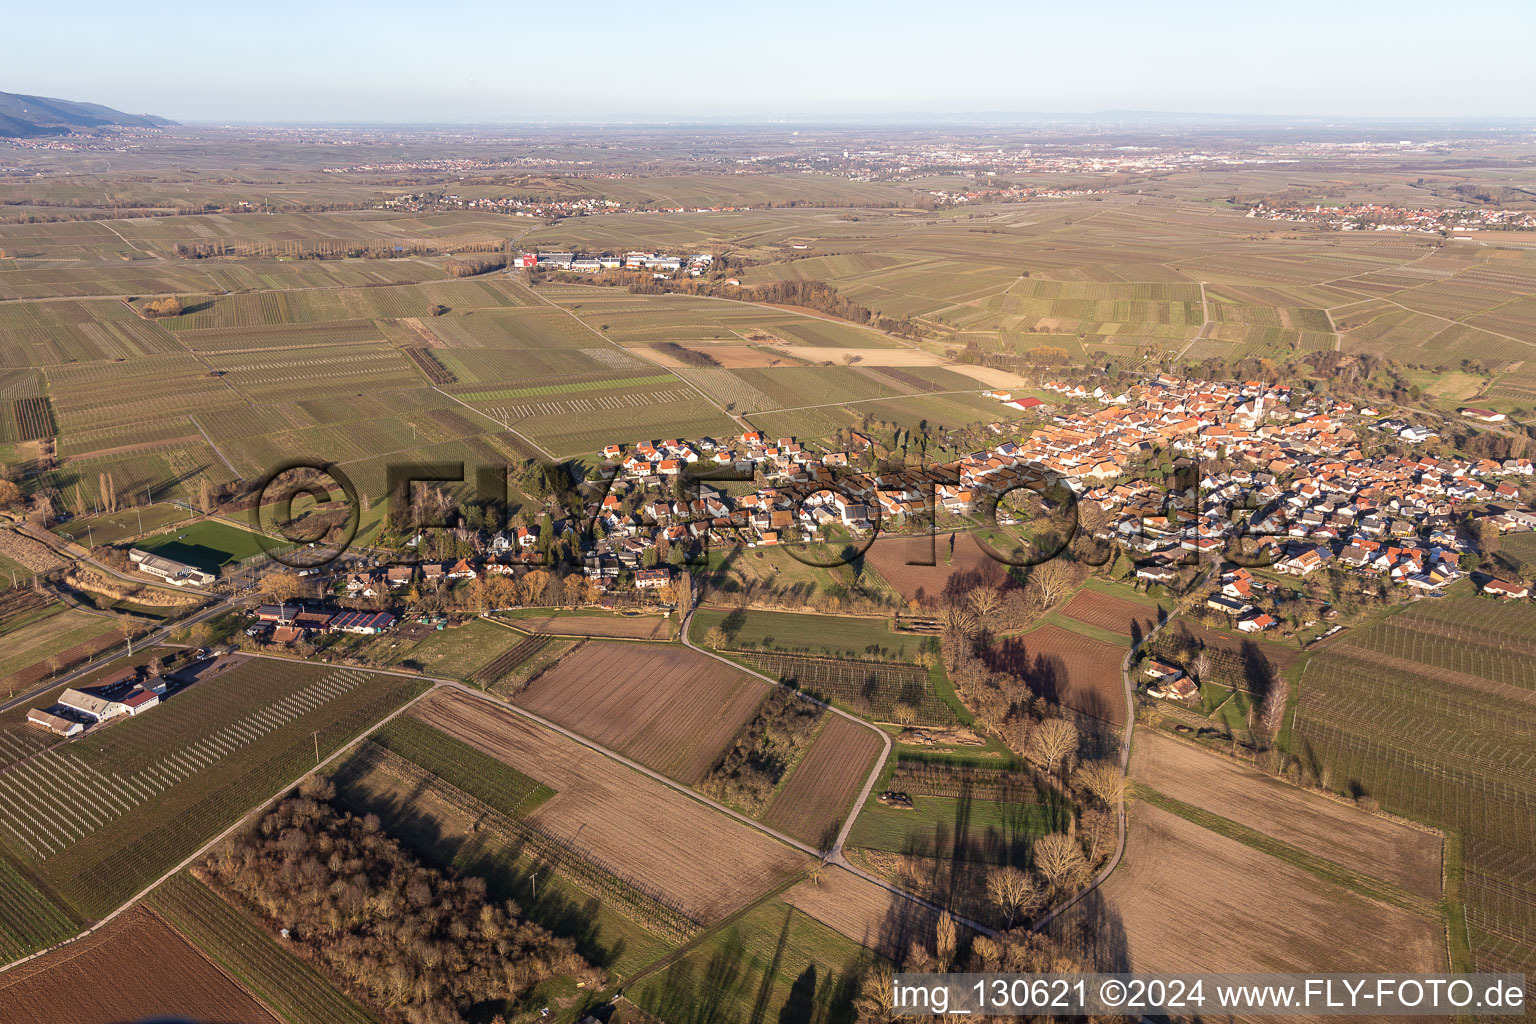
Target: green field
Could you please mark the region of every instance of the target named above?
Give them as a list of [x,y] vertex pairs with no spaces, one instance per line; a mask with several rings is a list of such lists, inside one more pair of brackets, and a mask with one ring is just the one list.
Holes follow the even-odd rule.
[[355,641],[349,637],[341,642],[341,648],[354,651],[380,667],[398,668],[433,675],[466,680],[522,639],[518,634],[481,619],[475,619],[461,625],[433,631],[421,641],[412,641],[393,633]]
[[[58,656],[62,668],[84,658],[86,650],[102,647],[122,638],[114,617],[93,614],[79,609],[67,609],[45,619],[33,621],[7,632],[0,647],[0,680],[4,680],[32,666],[44,665],[49,658]],[[46,674],[45,668],[29,674],[27,681]]]
[[862,808],[848,839],[847,846],[925,857],[994,863],[1027,864],[1032,840],[1053,830],[1051,809],[1043,804],[915,795],[912,810],[897,809],[878,802],[879,785]]
[[256,658],[174,694],[161,706],[0,771],[0,845],[56,892],[76,913],[93,917],[105,914],[283,786],[330,753],[424,688],[419,680]]
[[788,1022],[853,1022],[853,1002],[864,973],[875,961],[874,954],[779,899],[759,904],[660,973],[646,977],[628,989],[626,995],[644,1009],[664,1019],[743,1024],[768,1020]]
[[224,566],[262,554],[265,550],[257,534],[222,522],[204,520],[180,530],[174,530],[147,540],[140,545],[144,550],[215,573]]
[[165,503],[119,513],[74,519],[52,528],[52,532],[66,539],[85,545],[92,543],[99,545],[115,544],[191,518],[193,514],[181,506]]
[[827,615],[775,612],[756,609],[735,611],[713,608],[700,608],[694,613],[689,637],[698,644],[712,627],[719,626],[727,633],[727,649],[746,651],[783,652],[887,661],[914,661],[926,638],[910,634],[899,634],[893,631],[888,619],[842,617]]
[[554,794],[553,790],[501,761],[443,733],[407,715],[398,717],[372,736],[372,741],[415,763],[432,774],[501,812],[515,816],[530,813]]

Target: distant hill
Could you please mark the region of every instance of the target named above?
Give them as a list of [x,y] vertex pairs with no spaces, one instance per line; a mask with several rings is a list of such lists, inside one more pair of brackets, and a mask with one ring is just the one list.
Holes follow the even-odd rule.
[[99,104],[76,102],[53,98],[0,92],[0,136],[23,138],[67,134],[72,131],[89,130],[107,126],[161,127],[176,123],[166,119],[148,115],[130,115]]

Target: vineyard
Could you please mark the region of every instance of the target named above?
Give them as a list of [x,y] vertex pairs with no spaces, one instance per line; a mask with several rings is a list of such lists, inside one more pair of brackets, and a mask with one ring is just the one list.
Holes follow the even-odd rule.
[[6,858],[0,856],[0,962],[7,963],[67,938],[78,930],[75,923],[67,913],[39,890]]
[[0,440],[31,441],[53,436],[56,432],[51,407],[46,397],[30,397],[15,399],[5,403],[4,413],[0,413]]
[[933,761],[902,757],[898,762],[889,784],[891,790],[915,796],[922,795],[954,798],[969,797],[974,799],[1009,802],[1032,802],[1038,799],[1038,788],[1028,772],[1000,768],[979,767],[940,761]]
[[0,592],[0,634],[7,632],[22,619],[37,618],[36,613],[54,603],[52,596],[42,591],[28,587],[7,588]]
[[144,716],[50,749],[0,772],[0,841],[80,913],[95,916],[118,905],[144,884],[316,762],[421,689],[420,681],[345,670],[327,672],[304,664],[254,660],[194,685]]
[[402,350],[433,385],[443,385],[456,383],[457,379],[428,349],[418,346],[411,346]]
[[522,640],[496,658],[477,673],[474,678],[475,683],[484,688],[489,688],[504,678],[516,668],[535,656],[549,643],[550,638],[543,635],[532,635]]
[[334,987],[319,972],[280,947],[252,916],[234,907],[190,874],[179,872],[152,892],[148,904],[184,937],[252,993],[277,1012],[287,1024],[374,1024],[375,1018]]
[[[1536,697],[1518,685],[1519,662],[1503,649],[1506,641],[1529,642],[1501,635],[1520,621],[1513,614],[1479,599],[1462,599],[1392,617],[1346,646],[1328,650],[1310,660],[1304,672],[1292,740],[1327,786],[1348,793],[1369,795],[1391,811],[1447,828],[1462,837],[1465,874],[1463,893],[1475,967],[1480,970],[1536,971],[1536,880],[1529,872],[1529,851],[1536,846]],[[1485,627],[1470,625],[1485,608],[1489,616]],[[1424,658],[1420,673],[1406,668]]]
[[904,705],[913,709],[916,723],[923,725],[949,725],[957,721],[953,711],[935,692],[927,670],[917,666],[889,663],[813,657],[807,655],[736,652],[736,656],[783,683],[860,715],[882,721],[895,721],[896,706]]

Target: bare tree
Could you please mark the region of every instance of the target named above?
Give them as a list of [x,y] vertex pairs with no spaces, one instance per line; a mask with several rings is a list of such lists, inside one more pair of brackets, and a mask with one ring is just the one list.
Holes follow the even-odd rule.
[[1050,773],[1078,750],[1079,736],[1075,725],[1064,719],[1048,719],[1038,726],[1031,737],[1029,756],[1036,760]]
[[905,702],[898,702],[893,706],[892,717],[896,723],[909,728],[916,722],[916,712],[913,706]]
[[1029,576],[1028,586],[1035,589],[1040,603],[1044,608],[1050,608],[1065,598],[1080,582],[1079,571],[1074,564],[1062,558],[1057,558],[1042,563],[1031,568]]
[[1283,677],[1276,675],[1272,679],[1269,687],[1265,694],[1258,718],[1257,738],[1265,748],[1273,743],[1277,737],[1282,726],[1287,706],[1289,685]]
[[1194,681],[1198,684],[1206,683],[1213,659],[1208,649],[1201,649],[1196,655],[1193,662],[1193,671]]
[[1001,596],[996,589],[988,587],[979,587],[968,594],[967,599],[978,618],[984,622],[992,617],[1001,603]]
[[954,962],[958,946],[958,932],[953,918],[948,910],[942,910],[936,922],[935,945],[935,957],[938,962],[940,972],[946,972]]
[[1125,778],[1117,761],[1108,759],[1085,762],[1074,773],[1074,781],[1080,787],[1087,790],[1104,803],[1106,807],[1112,810],[1118,806],[1124,792]]
[[1074,837],[1065,833],[1051,833],[1037,839],[1033,845],[1034,865],[1053,888],[1060,890],[1071,888],[1083,879],[1087,872],[1087,864],[1080,845]]
[[296,573],[278,570],[264,574],[259,580],[258,589],[261,594],[271,601],[282,604],[298,596],[301,583]]
[[987,889],[990,899],[1004,912],[1007,928],[1012,928],[1015,917],[1019,914],[1030,914],[1042,904],[1044,895],[1039,886],[1028,873],[1011,865],[992,870],[987,879]]

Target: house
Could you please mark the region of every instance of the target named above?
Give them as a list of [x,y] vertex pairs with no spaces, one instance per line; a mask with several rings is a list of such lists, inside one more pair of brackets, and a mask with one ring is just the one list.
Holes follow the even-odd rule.
[[1198,696],[1199,691],[1197,686],[1186,676],[1181,676],[1149,687],[1147,692],[1152,696],[1164,699],[1187,701],[1191,700]]
[[1299,576],[1306,576],[1322,566],[1323,561],[1318,549],[1308,549],[1291,558],[1280,561],[1274,567],[1277,572],[1292,574]]
[[1172,567],[1165,565],[1152,565],[1138,568],[1135,575],[1137,579],[1141,579],[1157,585],[1165,585],[1178,578],[1178,571]]
[[1210,609],[1224,612],[1230,615],[1243,615],[1252,609],[1250,604],[1219,594],[1207,598],[1206,605]]
[[1241,631],[1247,633],[1261,632],[1276,626],[1276,620],[1264,613],[1256,612],[1238,621],[1237,628]]
[[446,578],[453,580],[472,580],[478,577],[478,571],[465,559],[461,559],[446,571]]
[[271,637],[272,643],[287,645],[303,637],[305,631],[295,626],[279,626],[273,630]]
[[39,726],[66,738],[75,736],[84,731],[83,723],[60,716],[44,710],[30,709],[27,716],[28,723]]
[[1181,668],[1153,659],[1148,661],[1144,669],[1144,674],[1150,678],[1161,681],[1173,681],[1184,675]]
[[647,569],[640,569],[635,572],[634,579],[634,584],[637,589],[650,589],[659,588],[666,585],[670,582],[670,570],[667,566]]
[[345,582],[345,589],[349,595],[371,598],[377,596],[380,584],[375,576],[370,573],[349,574]]
[[1511,582],[1495,578],[1485,582],[1482,587],[1482,592],[1504,599],[1520,599],[1527,598],[1530,594],[1530,589],[1528,585],[1522,582]]
[[408,585],[411,581],[413,573],[410,566],[397,566],[388,568],[385,573],[385,582],[390,588],[394,589]]

